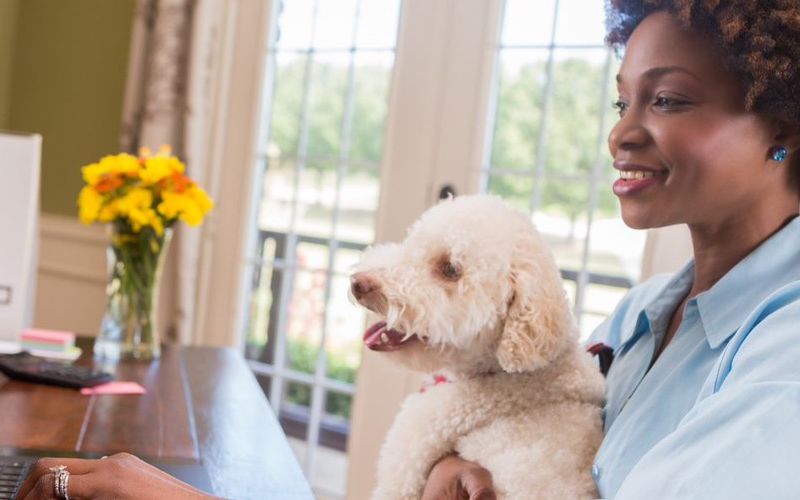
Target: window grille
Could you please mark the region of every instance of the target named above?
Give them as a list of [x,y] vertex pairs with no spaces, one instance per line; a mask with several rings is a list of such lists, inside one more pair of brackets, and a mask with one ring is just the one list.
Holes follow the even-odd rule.
[[[269,49],[259,136],[259,163],[261,190],[256,216],[257,243],[248,260],[251,275],[245,337],[245,355],[288,435],[305,439],[305,454],[298,459],[313,485],[320,446],[345,450],[354,379],[360,356],[364,314],[348,302],[349,268],[358,261],[361,251],[374,240],[375,213],[378,201],[379,169],[390,78],[393,64],[400,0],[282,0],[279,5]],[[315,490],[319,493],[336,497],[342,493]]]
[[615,91],[613,79],[619,65],[612,52],[604,47],[603,2],[576,0],[505,0],[501,40],[498,47],[486,151],[481,172],[481,191],[499,194],[520,208],[530,212],[533,220],[553,249],[584,338],[611,312],[626,290],[638,281],[644,235],[628,229],[621,221],[611,187],[615,177],[605,140],[615,119],[611,104]]

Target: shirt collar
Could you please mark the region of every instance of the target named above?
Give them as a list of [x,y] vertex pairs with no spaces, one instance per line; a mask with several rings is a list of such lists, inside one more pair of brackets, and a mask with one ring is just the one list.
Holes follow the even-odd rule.
[[635,326],[628,335],[623,337],[615,353],[620,354],[635,343],[645,332],[650,331],[654,328],[666,328],[665,323],[669,321],[677,305],[686,295],[691,287],[694,273],[694,261],[692,260],[680,271],[654,288],[651,299],[644,304],[637,317]]
[[708,342],[712,349],[718,347],[735,332],[753,309],[771,293],[782,286],[800,278],[800,259],[798,255],[797,246],[800,241],[800,217],[796,217],[754,250],[736,265],[708,290],[697,295],[695,299]]

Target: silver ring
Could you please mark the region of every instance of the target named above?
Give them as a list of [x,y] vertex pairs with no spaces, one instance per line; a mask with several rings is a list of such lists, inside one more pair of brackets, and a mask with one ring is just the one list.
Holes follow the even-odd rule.
[[67,470],[66,465],[60,465],[53,467],[48,468],[54,475],[54,495],[61,500],[70,500],[68,493],[68,485],[70,473]]

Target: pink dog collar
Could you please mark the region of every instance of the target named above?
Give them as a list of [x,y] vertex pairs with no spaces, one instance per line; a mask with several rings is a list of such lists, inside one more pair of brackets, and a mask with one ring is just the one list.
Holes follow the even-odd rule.
[[452,382],[444,375],[438,374],[434,374],[432,378],[428,380],[424,381],[418,392],[423,393],[430,387]]

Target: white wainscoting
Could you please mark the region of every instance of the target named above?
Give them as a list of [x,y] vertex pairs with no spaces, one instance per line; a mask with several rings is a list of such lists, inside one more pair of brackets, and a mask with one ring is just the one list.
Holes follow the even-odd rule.
[[105,294],[106,272],[105,268],[107,239],[104,226],[86,226],[80,223],[77,218],[43,213],[40,218],[39,260],[34,319],[34,326],[38,327],[73,331],[85,335],[96,335],[105,305]]

